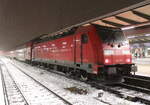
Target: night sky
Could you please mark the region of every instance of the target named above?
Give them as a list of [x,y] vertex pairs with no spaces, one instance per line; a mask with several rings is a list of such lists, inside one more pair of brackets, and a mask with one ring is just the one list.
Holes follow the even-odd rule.
[[140,2],[144,0],[0,0],[0,49],[9,49],[9,50],[26,42],[42,34],[55,32],[66,27],[86,21],[93,18],[107,14],[112,12],[129,6]]

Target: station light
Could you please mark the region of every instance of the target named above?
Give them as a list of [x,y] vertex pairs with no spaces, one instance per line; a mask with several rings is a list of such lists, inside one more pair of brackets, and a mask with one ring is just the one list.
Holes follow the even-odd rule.
[[20,53],[25,51],[23,50],[25,49],[20,49],[15,52],[20,52]]
[[121,28],[121,30],[127,30],[135,28],[134,26],[131,26],[127,27]]
[[136,37],[138,36],[129,36],[126,38],[131,39]]
[[150,34],[146,34],[143,36],[150,36]]
[[23,56],[23,54],[21,53],[19,53],[18,56]]
[[11,54],[15,52],[14,51],[10,51]]

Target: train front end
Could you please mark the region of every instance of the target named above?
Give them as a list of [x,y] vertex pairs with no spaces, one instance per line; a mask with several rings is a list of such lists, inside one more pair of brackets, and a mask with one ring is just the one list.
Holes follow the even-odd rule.
[[[137,71],[137,67],[132,62],[132,57],[131,55],[129,43],[127,39],[123,33],[121,29],[112,28],[96,27],[97,29],[97,31],[102,43],[102,48],[103,48],[101,52],[103,53],[103,57],[100,56],[100,58],[104,58],[98,62],[102,62],[103,65],[104,66],[100,68],[99,73],[104,75],[107,79],[107,81],[109,77],[111,80],[113,76],[113,80],[116,81],[115,78],[122,81],[123,79],[121,78],[125,75],[131,75],[133,71],[135,73]],[[121,79],[118,79],[119,78]]]

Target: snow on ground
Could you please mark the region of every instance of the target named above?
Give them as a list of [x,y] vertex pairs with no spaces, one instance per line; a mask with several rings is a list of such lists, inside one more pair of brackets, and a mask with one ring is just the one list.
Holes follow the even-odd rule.
[[138,64],[137,67],[138,65],[138,70],[136,74],[136,75],[140,75],[150,77],[150,64]]
[[[41,69],[36,67],[33,67],[27,64],[22,63],[17,61],[13,61],[13,63],[24,70],[24,71],[30,75],[35,78],[50,89],[57,93],[61,96],[62,96],[70,102],[71,102],[75,105],[107,105],[97,100],[97,99],[102,100],[106,102],[111,103],[113,105],[144,105],[142,104],[136,101],[136,103],[125,100],[121,98],[116,97],[114,94],[111,94],[107,92],[93,88],[91,86],[81,82],[70,79],[67,78]],[[75,94],[70,92],[63,88],[67,88],[69,87],[76,87],[80,88],[85,89],[88,91],[88,94],[86,95]],[[5,63],[8,67],[9,65],[8,66],[9,63],[11,61],[5,58],[1,58]],[[98,93],[102,93],[103,95],[100,97],[98,97]]]
[[137,70],[136,75],[139,75],[146,76],[150,77],[150,58],[134,58],[133,60],[133,64],[134,62],[137,66],[138,68],[138,72]]
[[26,102],[22,96],[22,95],[19,90],[16,86],[16,85],[10,76],[6,69],[6,66],[2,65],[1,66],[1,67],[4,79],[6,88],[7,95],[8,97],[7,96],[9,103],[8,101],[9,105],[18,105],[16,104],[21,105],[25,105],[26,103]]
[[[8,65],[8,69],[13,78],[16,82],[17,85],[23,94],[25,98],[29,104],[30,105],[67,105],[64,103],[65,102],[61,100],[53,94],[46,89],[40,85],[38,84],[29,77],[24,74],[21,72],[16,68],[13,65],[9,64]],[[12,104],[12,102],[10,102],[11,104],[12,105],[16,105],[17,101],[17,100]],[[3,72],[5,70],[6,72],[6,68],[3,68]],[[17,104],[20,105],[25,105],[23,104]],[[22,102],[23,101],[19,102],[22,103]],[[15,92],[14,90],[13,92]],[[39,101],[36,101],[37,100]]]
[[148,99],[150,100],[150,95],[140,92],[134,91],[135,90],[131,90],[124,88],[116,87],[114,88],[121,92],[123,92],[129,95],[133,95],[139,97],[140,95],[141,98]]
[[[5,105],[4,98],[3,87],[2,87],[1,74],[0,77],[0,105]],[[1,70],[1,66],[0,68]],[[1,63],[0,62],[0,64],[1,64]]]

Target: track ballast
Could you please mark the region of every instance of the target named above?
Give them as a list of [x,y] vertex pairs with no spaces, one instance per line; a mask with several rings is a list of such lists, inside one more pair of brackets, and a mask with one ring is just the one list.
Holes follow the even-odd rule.
[[[71,105],[73,104],[69,102],[62,97],[57,94],[53,91],[48,88],[35,79],[29,75],[22,71],[21,70],[21,69],[16,66],[13,67],[16,67],[16,71],[15,69],[14,72],[15,70],[14,75],[10,69],[6,68],[8,73],[10,74],[12,78],[10,78],[14,80],[12,81],[16,81],[16,84],[20,85],[18,86],[21,88],[18,88],[22,94],[23,97],[27,97],[25,98],[24,98],[26,103],[22,105],[34,105],[38,104],[38,100],[40,104],[41,105],[45,105],[44,101],[45,102],[50,104],[54,104],[56,102],[61,105]],[[40,93],[43,93],[39,95],[38,93],[35,93],[35,89],[41,90],[40,91]],[[20,79],[17,81],[17,74],[16,76],[17,72],[22,78],[18,78]],[[22,80],[22,84],[19,84],[20,82],[19,80]],[[36,95],[32,97],[33,94],[37,94]],[[8,103],[11,103],[9,100]],[[7,91],[7,95],[8,97],[8,93]],[[5,77],[4,80],[6,80]],[[18,104],[21,105],[23,104]],[[7,67],[6,65],[5,67]],[[8,80],[10,81],[12,80],[10,80]],[[27,79],[29,80],[26,80]],[[7,90],[7,87],[6,88]],[[17,100],[17,97],[16,98]]]
[[[118,86],[116,87],[120,86],[120,88],[123,88],[121,89],[126,88],[134,91],[141,92],[143,91],[137,91],[137,89],[132,87],[133,88],[129,88],[129,86],[120,85],[112,86],[114,87],[110,86],[109,86],[99,83],[98,83],[95,81],[83,81],[78,78],[71,76],[67,76],[61,72],[60,72],[53,70],[49,70],[50,72],[60,75],[64,76],[69,79],[73,79],[78,81],[86,83],[92,86],[93,87],[97,88],[98,89],[102,89],[109,92],[114,94],[118,97],[123,98],[127,100],[135,102],[139,102],[149,105],[150,104],[150,100],[143,98],[139,96],[137,96],[131,95],[121,91],[116,90],[115,87]],[[43,66],[42,69],[44,69]],[[16,64],[15,66],[17,67]]]

